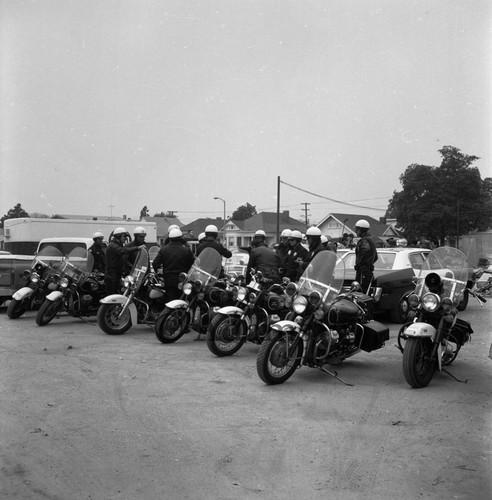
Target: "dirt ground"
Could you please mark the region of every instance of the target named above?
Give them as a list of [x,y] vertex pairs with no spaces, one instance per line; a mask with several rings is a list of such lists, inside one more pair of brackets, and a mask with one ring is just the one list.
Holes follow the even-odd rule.
[[138,325],[119,338],[102,334],[92,317],[86,322],[63,316],[44,328],[36,326],[32,312],[17,320],[8,320],[4,307],[0,309],[0,445],[0,499],[180,499],[288,499],[492,499],[492,439],[491,386],[492,361],[489,357],[492,299],[483,308],[473,301],[461,317],[471,321],[475,333],[449,371],[467,384],[457,382],[445,374],[437,374],[428,388],[412,390],[403,379],[401,355],[394,344],[398,326],[391,324],[391,339],[383,349],[372,353],[361,353],[337,367],[338,375],[355,386],[347,386],[320,371],[302,367],[283,386],[264,386],[256,372],[257,345],[246,344],[235,356],[218,359],[209,352],[204,341],[195,341],[193,331],[171,346],[160,344],[150,328]]

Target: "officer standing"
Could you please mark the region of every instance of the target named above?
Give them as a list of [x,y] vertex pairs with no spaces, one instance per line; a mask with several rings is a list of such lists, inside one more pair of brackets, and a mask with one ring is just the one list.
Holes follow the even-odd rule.
[[106,268],[106,259],[105,255],[107,246],[103,241],[104,235],[100,232],[95,232],[93,235],[93,244],[89,250],[93,257],[93,261],[92,272],[104,273]]
[[308,251],[301,243],[302,239],[302,234],[297,230],[293,230],[290,238],[289,239],[290,246],[285,263],[285,276],[289,278],[292,281],[297,281],[302,273],[300,265],[303,262],[307,255]]
[[266,244],[266,234],[262,229],[255,232],[252,244],[252,248],[250,252],[250,257],[247,265],[246,274],[246,282],[251,281],[251,268],[262,272],[264,276],[270,278],[275,282],[279,283],[281,281],[279,269],[280,267],[280,258],[278,254]]
[[360,238],[356,245],[355,252],[356,259],[354,268],[356,272],[355,280],[361,284],[363,293],[367,293],[373,279],[374,265],[378,258],[376,247],[369,232],[370,226],[369,222],[363,219],[361,219],[356,222],[355,227],[356,234]]
[[217,241],[218,232],[218,228],[214,225],[208,225],[205,229],[205,237],[201,241],[198,246],[196,251],[196,255],[199,256],[200,254],[205,248],[210,247],[214,249],[222,256],[226,258],[230,258],[232,256],[232,252],[225,248],[221,243]]

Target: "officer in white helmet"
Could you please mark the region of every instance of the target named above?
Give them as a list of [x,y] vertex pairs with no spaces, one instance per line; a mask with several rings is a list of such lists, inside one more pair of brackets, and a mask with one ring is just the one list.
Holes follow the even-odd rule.
[[269,248],[266,242],[266,235],[265,231],[260,229],[256,231],[252,242],[250,254],[246,271],[246,282],[251,281],[251,268],[264,273],[262,274],[277,283],[281,281],[280,272],[280,265],[281,263],[279,255],[271,248]]
[[104,237],[103,233],[97,231],[92,235],[93,243],[89,250],[92,255],[93,259],[93,263],[92,267],[91,272],[100,273],[104,273],[106,268],[106,260],[105,256],[107,245],[103,241]]
[[355,250],[356,259],[354,268],[356,272],[356,276],[355,279],[361,284],[362,290],[365,294],[368,292],[373,279],[374,265],[378,258],[376,246],[369,232],[370,226],[369,222],[365,219],[361,219],[356,222],[355,227],[356,234],[359,238]]
[[[134,239],[125,246],[130,248],[134,247],[139,247],[146,244],[145,239],[147,234],[144,227],[139,226],[134,229],[133,233]],[[138,253],[134,252],[128,255],[128,265],[129,267],[128,272],[132,268],[137,254]]]
[[280,235],[280,240],[278,245],[276,251],[279,256],[280,260],[281,276],[285,276],[285,265],[288,253],[290,246],[289,239],[293,232],[289,229],[284,229]]
[[307,256],[308,250],[301,244],[302,240],[302,233],[297,230],[292,230],[291,236],[289,238],[290,248],[285,263],[285,276],[289,278],[292,281],[297,281],[302,273],[301,265]]
[[197,257],[202,252],[204,248],[210,247],[214,249],[222,256],[226,258],[230,258],[232,256],[232,252],[225,248],[221,243],[217,241],[218,233],[218,228],[214,225],[207,225],[205,229],[205,236],[198,245],[196,253]]

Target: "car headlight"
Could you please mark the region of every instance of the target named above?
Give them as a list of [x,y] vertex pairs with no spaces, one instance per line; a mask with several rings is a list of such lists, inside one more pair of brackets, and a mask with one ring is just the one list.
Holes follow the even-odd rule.
[[427,293],[423,296],[422,301],[422,305],[425,310],[429,312],[435,312],[439,306],[440,302],[440,299],[438,295],[431,293]]
[[299,296],[294,299],[293,306],[293,308],[296,314],[302,314],[306,309],[308,301],[307,301],[306,297],[302,296]]

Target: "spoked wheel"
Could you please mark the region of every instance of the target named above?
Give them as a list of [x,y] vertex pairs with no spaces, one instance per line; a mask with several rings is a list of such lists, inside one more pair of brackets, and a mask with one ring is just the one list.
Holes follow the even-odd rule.
[[431,359],[431,354],[433,345],[431,340],[427,338],[407,338],[403,354],[403,371],[405,378],[409,385],[415,388],[421,388],[427,386],[433,378],[436,368],[436,359]]
[[51,322],[62,308],[62,300],[53,301],[49,300],[45,300],[38,311],[36,317],[36,322],[39,326],[43,326]]
[[408,296],[403,296],[399,301],[395,308],[390,311],[390,317],[393,322],[402,324],[408,322],[408,314],[410,309],[408,301]]
[[209,322],[209,310],[206,304],[202,302],[198,302],[194,311],[193,312],[193,316],[191,324],[191,328],[200,333],[205,333],[207,329]]
[[29,308],[30,296],[20,300],[12,299],[8,307],[7,312],[7,316],[11,319],[16,319],[23,315]]
[[444,366],[449,366],[456,358],[460,350],[461,346],[457,340],[453,335],[448,335],[443,341],[442,350],[443,348],[441,363]]
[[303,346],[300,338],[293,333],[284,333],[272,331],[266,338],[261,345],[257,357],[257,371],[260,378],[267,384],[271,385],[280,384],[288,380],[300,364],[302,354]]
[[238,351],[246,341],[246,323],[241,320],[239,316],[234,316],[221,314],[217,314],[212,320],[207,330],[207,346],[212,353],[220,357],[232,355]]
[[123,306],[120,304],[101,304],[97,312],[97,321],[98,325],[102,331],[109,335],[120,335],[125,333],[132,325],[130,312],[127,307],[124,313],[120,316]]
[[190,322],[190,318],[188,312],[184,309],[172,309],[166,308],[157,319],[154,329],[157,339],[163,343],[173,343],[180,339],[187,330]]

